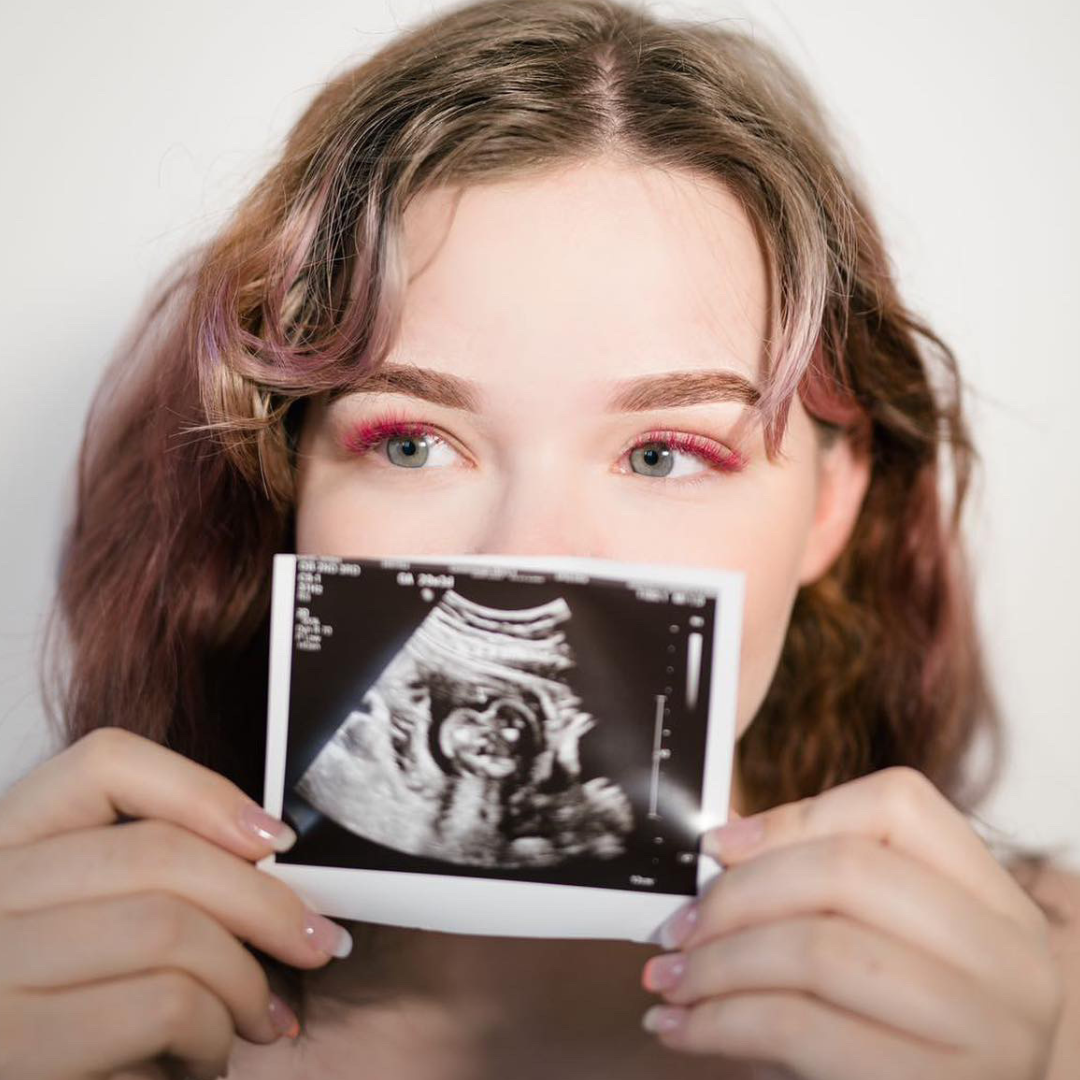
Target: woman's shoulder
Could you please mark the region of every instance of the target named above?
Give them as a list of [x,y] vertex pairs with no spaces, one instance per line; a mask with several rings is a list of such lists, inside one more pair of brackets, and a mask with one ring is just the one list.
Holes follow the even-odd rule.
[[1050,865],[1045,868],[1043,886],[1049,898],[1057,904],[1068,907],[1073,915],[1080,914],[1080,870],[1061,866]]
[[1077,915],[1080,901],[1080,867],[1064,866],[1058,863],[1048,862],[1038,868],[1037,872],[1031,875],[1029,890],[1040,902],[1052,904],[1054,907],[1063,908],[1066,915]]
[[1006,865],[1018,883],[1042,910],[1047,919],[1049,938],[1055,956],[1075,968],[1074,978],[1080,980],[1080,870],[1047,861],[1021,859]]
[[1064,995],[1063,1011],[1054,1048],[1054,1053],[1046,1080],[1057,1080],[1075,1076],[1080,1057],[1080,872],[1064,866],[1049,864],[1042,868],[1030,883],[1025,885],[1029,894],[1047,912],[1050,950],[1061,972]]
[[1047,914],[1052,937],[1056,940],[1065,937],[1075,941],[1080,933],[1080,870],[1049,862],[1034,867],[1022,861],[1009,868],[1017,880]]

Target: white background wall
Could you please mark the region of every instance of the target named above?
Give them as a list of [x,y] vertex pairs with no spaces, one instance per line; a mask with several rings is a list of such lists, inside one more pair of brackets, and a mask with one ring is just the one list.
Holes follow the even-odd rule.
[[[908,0],[903,4],[814,0],[717,2],[650,6],[694,17],[740,19],[778,40],[818,87],[870,185],[906,297],[957,350],[970,386],[973,417],[986,468],[968,521],[980,573],[980,598],[992,663],[1011,727],[1006,779],[982,815],[1019,840],[1072,845],[1064,860],[1080,868],[1080,716],[1074,697],[1080,581],[1075,560],[1080,544],[1080,447],[1076,438],[1080,367],[1075,321],[1080,297],[1080,64],[1080,7],[1071,0]],[[108,354],[150,284],[176,252],[209,234],[270,161],[279,141],[323,81],[440,3],[419,0],[193,1],[171,5],[116,0],[94,3],[5,4],[0,52],[1,315],[0,560],[6,579],[0,609],[0,788],[46,752],[36,680],[36,660],[73,461],[89,397]]]

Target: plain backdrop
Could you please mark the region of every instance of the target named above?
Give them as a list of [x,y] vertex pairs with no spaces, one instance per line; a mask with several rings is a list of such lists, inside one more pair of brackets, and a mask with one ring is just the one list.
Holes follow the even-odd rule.
[[[906,300],[956,349],[969,389],[969,406],[984,464],[967,523],[978,572],[980,609],[993,672],[1008,722],[1009,752],[1005,778],[980,815],[1015,840],[1065,846],[1061,861],[1080,868],[1080,712],[1075,705],[1080,509],[1077,426],[1080,356],[1074,321],[1080,295],[1080,64],[1080,7],[1071,0],[968,0],[724,2],[651,5],[652,9],[693,18],[738,20],[783,48],[816,86],[872,195]],[[211,234],[271,161],[289,127],[326,80],[441,4],[427,0],[190,1],[172,5],[115,0],[93,4],[5,4],[0,55],[2,406],[0,433],[0,562],[5,576],[0,611],[0,789],[49,751],[38,690],[37,659],[84,413],[103,365],[148,289],[176,253]]]

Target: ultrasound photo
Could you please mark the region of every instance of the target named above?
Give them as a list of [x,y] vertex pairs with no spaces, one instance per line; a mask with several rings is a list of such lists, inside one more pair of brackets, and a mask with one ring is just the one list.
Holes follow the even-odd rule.
[[608,777],[582,777],[580,745],[598,723],[565,679],[575,660],[560,625],[573,617],[563,597],[536,607],[517,610],[487,607],[448,589],[303,774],[295,789],[315,808],[349,831],[397,850],[459,864],[489,867],[550,867],[580,855],[608,858],[624,854],[634,812],[627,794]]
[[733,746],[742,578],[721,572],[563,558],[378,560],[278,555],[273,583],[265,806],[294,827],[297,843],[259,864],[291,884],[316,909],[333,916],[460,933],[648,938],[657,925],[718,869],[698,853],[701,830],[726,818]]

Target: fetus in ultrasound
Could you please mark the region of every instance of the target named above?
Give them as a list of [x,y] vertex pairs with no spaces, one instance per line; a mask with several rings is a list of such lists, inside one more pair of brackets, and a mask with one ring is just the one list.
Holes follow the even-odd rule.
[[564,679],[574,662],[560,624],[571,616],[563,599],[526,610],[500,610],[476,604],[450,590],[440,600],[308,767],[295,789],[306,801],[347,830],[396,850],[460,864],[506,868],[550,866],[581,856],[608,858],[622,854],[634,821],[629,799],[618,785],[603,777],[583,778],[578,744],[597,723]]

